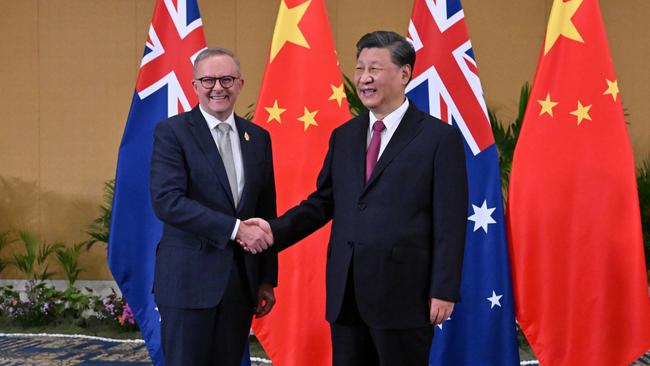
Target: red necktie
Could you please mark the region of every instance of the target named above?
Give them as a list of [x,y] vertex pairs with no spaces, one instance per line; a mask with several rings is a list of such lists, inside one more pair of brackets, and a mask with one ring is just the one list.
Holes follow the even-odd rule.
[[384,124],[381,120],[377,120],[373,125],[373,132],[370,143],[367,150],[366,159],[366,182],[368,181],[376,165],[378,158],[380,149],[381,141],[381,132],[386,128]]

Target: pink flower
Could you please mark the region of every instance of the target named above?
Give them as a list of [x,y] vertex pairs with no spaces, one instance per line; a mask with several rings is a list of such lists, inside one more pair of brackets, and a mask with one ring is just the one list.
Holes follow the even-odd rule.
[[120,325],[125,326],[125,323],[128,323],[134,326],[135,322],[134,316],[128,304],[125,304],[122,315],[119,316],[118,320],[120,324]]

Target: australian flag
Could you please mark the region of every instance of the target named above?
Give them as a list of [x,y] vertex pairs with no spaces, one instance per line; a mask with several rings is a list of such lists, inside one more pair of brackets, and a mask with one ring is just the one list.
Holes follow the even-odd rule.
[[513,296],[497,152],[488,117],[477,68],[460,0],[415,0],[413,12],[409,27],[409,38],[416,49],[416,62],[412,80],[407,88],[407,96],[420,108],[460,129],[465,141],[469,191],[468,221],[461,289],[461,302],[456,305],[451,317],[436,329],[430,356],[430,365],[481,365],[510,366],[519,365],[519,359],[515,325]]
[[196,94],[192,91],[193,60],[206,45],[202,22],[196,0],[157,0],[145,47],[130,111],[119,150],[111,225],[109,237],[108,260],[113,276],[134,314],[154,364],[160,366],[163,362],[160,340],[160,319],[152,293],[156,246],[161,236],[162,224],[155,216],[151,205],[149,187],[149,169],[153,143],[153,130],[157,123],[169,117],[191,109],[197,102]]

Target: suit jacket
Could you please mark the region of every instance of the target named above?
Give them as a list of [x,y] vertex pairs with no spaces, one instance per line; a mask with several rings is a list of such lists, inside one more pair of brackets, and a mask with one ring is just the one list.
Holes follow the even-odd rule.
[[317,181],[317,189],[304,201],[271,223],[277,249],[281,250],[301,239],[333,219],[327,255],[326,283],[327,295],[326,318],[333,323],[341,311],[349,269],[353,270],[357,304],[361,316],[370,327],[394,329],[429,326],[429,297],[458,302],[467,217],[467,184],[463,141],[458,130],[420,111],[411,103],[398,127],[378,161],[369,181],[365,183],[365,158],[369,117],[366,113],[349,121],[332,132],[326,157]]
[[[154,279],[154,294],[158,305],[181,308],[207,308],[216,306],[223,296],[234,260],[234,250],[238,244],[229,240],[237,218],[263,217],[276,218],[276,200],[270,136],[267,131],[242,118],[234,116],[240,140],[245,183],[239,204],[235,207],[226,172],[215,143],[204,118],[197,106],[191,111],[174,116],[158,124],[155,130],[150,182],[152,202],[155,213],[164,222],[163,233],[157,251]],[[269,251],[259,255],[244,254],[245,268],[252,297],[256,302],[259,283],[277,284],[277,254]]]

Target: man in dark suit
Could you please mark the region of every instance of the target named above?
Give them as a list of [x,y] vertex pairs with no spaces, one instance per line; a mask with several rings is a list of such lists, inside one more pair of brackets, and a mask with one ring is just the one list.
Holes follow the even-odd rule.
[[158,124],[154,134],[154,146],[151,164],[151,194],[155,213],[164,223],[163,234],[157,249],[154,283],[154,293],[161,317],[162,346],[166,366],[183,365],[240,365],[253,314],[261,317],[270,311],[275,301],[273,290],[277,283],[277,254],[269,250],[257,256],[245,252],[235,240],[247,241],[262,249],[268,248],[273,239],[257,227],[238,220],[260,215],[268,219],[276,217],[275,189],[270,136],[266,131],[233,113],[234,105],[243,85],[237,58],[229,50],[216,48],[203,50],[195,59],[193,86],[199,100],[199,106],[188,112],[180,114]]
[[[415,60],[415,52],[412,45],[396,33],[379,31],[364,35],[357,44],[357,61],[354,79],[359,97],[369,111],[336,128],[331,135],[328,152],[317,181],[317,189],[304,201],[269,223],[256,219],[247,221],[272,232],[277,250],[284,249],[318,229],[332,219],[331,236],[327,252],[326,285],[326,317],[331,325],[334,366],[368,365],[427,365],[434,325],[440,324],[450,316],[455,302],[459,300],[460,282],[467,215],[467,184],[463,141],[458,130],[420,111],[405,98],[405,88],[410,80]],[[250,251],[259,250],[252,243]]]

